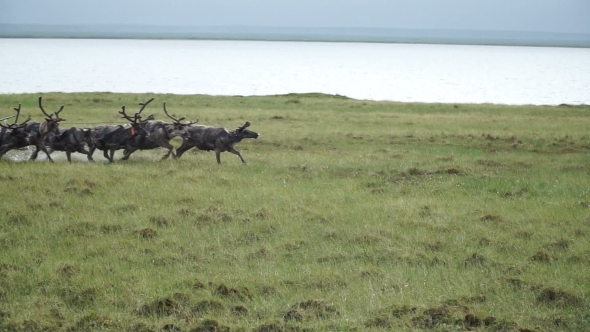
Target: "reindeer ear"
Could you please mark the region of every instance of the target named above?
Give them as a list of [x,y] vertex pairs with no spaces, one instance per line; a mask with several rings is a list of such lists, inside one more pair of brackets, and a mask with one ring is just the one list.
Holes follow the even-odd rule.
[[246,128],[250,126],[250,122],[247,121],[244,125],[237,128],[236,130],[239,132],[241,132]]

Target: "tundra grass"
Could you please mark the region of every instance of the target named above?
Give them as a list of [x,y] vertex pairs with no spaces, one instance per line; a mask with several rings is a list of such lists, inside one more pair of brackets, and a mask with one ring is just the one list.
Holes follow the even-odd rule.
[[[173,116],[232,129],[248,120],[261,137],[236,146],[250,166],[243,166],[238,157],[224,152],[218,166],[213,153],[195,151],[184,154],[180,160],[158,160],[165,151],[138,151],[127,161],[108,165],[97,150],[93,164],[78,155],[71,164],[56,152],[54,165],[44,160],[27,162],[28,151],[10,151],[0,162],[0,330],[89,331],[418,331],[478,330],[483,331],[582,331],[590,327],[590,107],[417,104],[365,101],[315,94],[260,97],[89,93],[85,94],[43,94],[45,111],[55,111],[64,104],[62,128],[122,122],[117,112],[123,104],[131,115],[139,109],[138,103],[155,98],[144,112],[165,120],[161,105],[164,100]],[[23,114],[42,121],[36,95],[0,95],[0,117],[12,115],[12,108],[22,103]]]

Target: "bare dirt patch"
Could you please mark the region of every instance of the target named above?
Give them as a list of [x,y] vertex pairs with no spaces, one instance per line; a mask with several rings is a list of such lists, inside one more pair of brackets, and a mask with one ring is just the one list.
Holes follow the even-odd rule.
[[139,229],[138,233],[142,238],[147,239],[152,239],[156,237],[157,236],[157,232],[154,230],[150,228],[144,228],[140,230]]
[[191,310],[194,313],[202,314],[219,312],[225,309],[225,306],[221,302],[214,300],[203,300],[194,305]]
[[466,267],[481,266],[485,264],[486,260],[487,259],[483,256],[476,253],[474,253],[466,259],[465,258],[464,265]]
[[559,307],[580,307],[585,304],[582,298],[573,294],[557,289],[553,287],[549,287],[542,289],[537,298],[538,303],[546,305],[554,306]]
[[211,319],[205,319],[196,327],[190,330],[190,332],[230,332],[230,327],[224,325],[215,320]]
[[539,251],[532,255],[530,259],[530,260],[535,262],[550,263],[555,260],[557,260],[557,258],[544,251]]
[[172,221],[169,217],[165,216],[151,216],[149,220],[151,223],[159,227],[167,227],[172,225]]
[[221,297],[226,298],[231,298],[238,299],[243,301],[252,299],[252,295],[248,289],[244,287],[240,288],[229,287],[224,284],[219,284],[215,291],[215,294]]
[[283,316],[284,321],[300,321],[312,319],[328,319],[326,318],[336,317],[340,315],[339,311],[333,306],[328,304],[322,300],[307,300],[293,305]]
[[149,317],[162,317],[174,315],[183,313],[184,309],[181,303],[176,300],[172,298],[165,298],[161,299],[158,299],[152,302],[143,305],[139,307],[136,311],[137,314],[142,316]]

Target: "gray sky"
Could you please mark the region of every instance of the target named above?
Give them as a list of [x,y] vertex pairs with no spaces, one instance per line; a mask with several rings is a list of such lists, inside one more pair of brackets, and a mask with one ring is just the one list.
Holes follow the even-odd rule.
[[0,23],[51,24],[118,24],[226,26],[281,27],[359,27],[425,29],[456,29],[590,33],[590,0],[296,0],[120,0],[0,0]]

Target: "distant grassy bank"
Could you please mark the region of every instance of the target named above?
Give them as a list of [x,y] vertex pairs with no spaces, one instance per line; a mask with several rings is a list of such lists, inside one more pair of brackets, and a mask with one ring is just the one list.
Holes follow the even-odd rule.
[[[225,153],[219,166],[211,152],[186,153],[181,160],[158,161],[163,151],[139,151],[128,161],[108,165],[99,157],[94,165],[80,159],[73,162],[18,162],[10,159],[23,151],[11,152],[0,161],[0,330],[15,331],[417,331],[475,330],[480,331],[581,331],[590,326],[590,132],[590,107],[517,106],[373,102],[318,94],[253,97],[94,93],[81,94],[43,93],[45,110],[52,111],[65,104],[62,127],[122,122],[117,112],[123,104],[132,113],[140,102],[155,97],[145,112],[163,120],[162,101],[175,116],[232,129],[248,120],[261,137],[237,145],[250,166],[243,166],[236,156]],[[0,96],[0,118],[14,114],[12,108],[21,102],[23,114],[41,120],[36,94]]]
[[277,41],[358,42],[397,43],[442,44],[496,45],[541,46],[570,47],[590,47],[590,34],[507,31],[447,30],[423,30],[372,28],[297,28],[275,27],[221,27],[134,25],[20,25],[0,24],[0,38],[93,38],[116,39],[193,39],[216,40],[254,40]]

